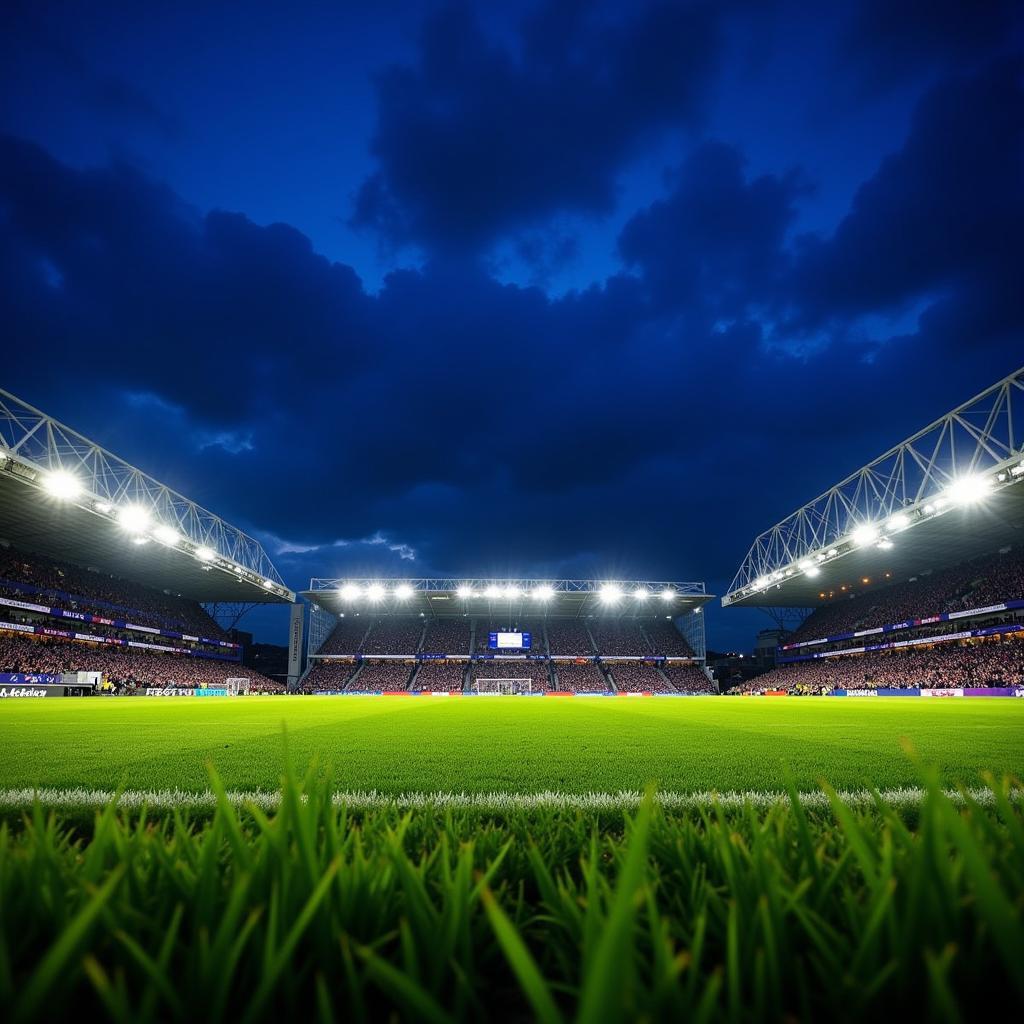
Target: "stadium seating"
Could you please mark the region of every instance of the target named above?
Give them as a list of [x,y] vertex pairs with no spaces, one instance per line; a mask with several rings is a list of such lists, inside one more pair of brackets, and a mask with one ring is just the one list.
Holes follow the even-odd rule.
[[673,693],[674,689],[662,676],[659,670],[655,665],[638,662],[616,662],[607,666],[619,692]]
[[424,629],[424,620],[417,617],[392,616],[381,618],[374,622],[362,645],[362,653],[366,655],[380,654],[403,655],[412,655],[418,652]]
[[[461,691],[464,687],[464,679],[467,666],[466,662],[454,662],[435,660],[421,662],[412,684],[412,689],[426,691]],[[468,645],[468,631],[466,639]]]
[[531,679],[531,692],[543,692],[552,689],[547,661],[507,661],[495,659],[494,660],[478,661],[473,663],[471,675],[474,682],[479,679]]
[[356,654],[361,650],[363,639],[372,625],[372,620],[365,617],[353,616],[339,619],[337,624],[323,644],[315,653],[324,654]]
[[401,661],[367,662],[363,661],[360,670],[352,676],[346,688],[348,692],[374,692],[404,690],[408,688],[413,667]]
[[332,692],[344,690],[350,678],[358,667],[357,663],[350,662],[316,661],[308,672],[299,688],[298,692],[305,693]]
[[691,657],[695,654],[690,645],[678,630],[670,619],[655,619],[645,622],[643,628],[654,654],[669,657]]
[[169,687],[188,688],[222,686],[227,678],[243,677],[260,683],[271,691],[283,689],[281,684],[234,662],[225,662],[191,656],[149,652],[136,649],[94,645],[87,643],[56,639],[27,637],[0,632],[0,672],[13,672],[55,674],[78,671],[97,671],[105,673],[110,682],[125,691],[153,687]]
[[558,681],[558,689],[576,693],[587,693],[606,692],[611,690],[611,686],[598,665],[591,663],[581,665],[570,662],[560,662],[555,665]]
[[0,548],[0,593],[22,600],[32,600],[25,590],[10,584],[32,587],[37,598],[45,597],[53,606],[99,614],[109,618],[128,618],[142,625],[188,632],[216,639],[227,639],[226,634],[198,603],[129,581],[11,547]]
[[861,629],[867,629],[946,612],[977,608],[1024,597],[1024,554],[1018,548],[1004,554],[997,554],[873,590],[869,588],[851,597],[836,597],[834,601],[815,610],[786,642],[795,642],[821,638]]
[[586,627],[582,621],[550,619],[547,623],[548,648],[551,655],[586,655],[595,653],[591,639]]
[[692,664],[668,664],[663,667],[663,672],[677,692],[689,694],[714,694],[718,692],[715,686],[708,678],[700,666]]
[[445,654],[470,654],[471,620],[468,618],[453,618],[451,619],[436,619],[428,621],[421,649],[426,653]]
[[801,662],[781,666],[738,687],[729,692],[761,692],[778,688],[801,693],[824,693],[833,689],[896,688],[945,688],[1024,685],[1024,640],[1009,638],[982,642],[941,644],[933,647],[845,656]]
[[614,656],[631,656],[642,655],[650,652],[649,642],[639,622],[634,621],[592,619],[588,621],[590,632],[600,654]]

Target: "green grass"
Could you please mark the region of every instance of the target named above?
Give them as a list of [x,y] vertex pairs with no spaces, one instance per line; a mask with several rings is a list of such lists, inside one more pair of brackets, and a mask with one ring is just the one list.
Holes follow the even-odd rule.
[[8,701],[0,704],[0,789],[33,786],[204,790],[207,786],[205,763],[211,761],[230,790],[275,790],[283,767],[283,724],[297,769],[303,772],[313,758],[331,767],[338,788],[395,794],[427,791],[504,792],[641,790],[650,783],[670,792],[779,790],[784,766],[800,790],[813,790],[822,777],[838,788],[897,787],[917,784],[916,773],[900,746],[906,737],[946,783],[976,784],[984,770],[1024,777],[1024,700],[834,699],[486,699],[281,697],[253,699],[123,699]]
[[0,1004],[14,1021],[108,1018],[121,1021],[268,1020],[645,1020],[746,1021],[751,1020],[972,1019],[996,994],[1004,1009],[1024,1004],[1024,824],[1018,790],[993,783],[987,805],[951,803],[933,774],[912,822],[883,803],[855,810],[840,803],[808,813],[796,798],[763,811],[710,804],[699,812],[675,815],[647,801],[635,815],[596,819],[576,811],[375,811],[364,815],[338,808],[314,769],[303,783],[286,782],[281,807],[272,817],[222,801],[211,821],[194,825],[180,815],[125,815],[108,806],[82,840],[37,806],[17,827],[0,826]]

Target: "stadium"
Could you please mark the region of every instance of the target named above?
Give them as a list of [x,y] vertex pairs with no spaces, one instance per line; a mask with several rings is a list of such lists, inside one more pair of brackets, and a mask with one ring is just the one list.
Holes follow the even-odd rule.
[[[764,608],[784,628],[771,670],[724,692],[707,666],[705,615],[712,598],[703,582],[628,580],[314,577],[300,593],[290,589],[256,540],[15,396],[0,391],[0,708],[5,750],[0,809],[11,829],[0,842],[4,916],[25,931],[4,938],[0,984],[25,1020],[76,994],[100,1014],[180,1018],[194,1003],[166,986],[187,977],[202,1004],[260,1019],[285,1006],[430,1019],[490,1016],[494,990],[520,1015],[550,1019],[603,998],[620,964],[634,977],[620,1015],[730,1014],[730,1000],[752,1000],[752,1017],[772,1016],[801,999],[816,1012],[839,1009],[828,981],[839,963],[875,966],[877,993],[840,986],[851,1017],[880,1005],[911,1012],[920,984],[964,1003],[983,983],[976,963],[999,964],[1008,985],[1020,982],[1020,778],[1024,767],[1024,484],[1024,369],[927,426],[755,539],[721,605]],[[289,615],[288,677],[275,680],[247,666],[231,631],[253,607],[277,604]],[[965,951],[938,969],[915,954],[936,933]],[[68,909],[28,882],[42,859],[55,866]],[[776,961],[770,986],[756,967],[769,955],[819,958],[803,979]],[[973,849],[969,868],[931,860],[928,848]],[[933,900],[912,883],[924,871],[946,896]],[[276,888],[276,920],[260,922],[260,906]],[[703,865],[696,888],[679,889],[695,859]],[[697,950],[688,981],[677,943]],[[947,917],[947,899],[975,908]],[[735,994],[720,991],[723,962]]]

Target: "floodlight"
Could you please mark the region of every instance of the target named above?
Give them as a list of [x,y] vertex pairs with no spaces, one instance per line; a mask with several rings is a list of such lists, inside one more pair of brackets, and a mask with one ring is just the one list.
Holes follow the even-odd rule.
[[872,523],[863,523],[854,529],[851,536],[854,542],[859,546],[866,546],[878,538],[879,531],[877,526]]
[[632,596],[639,601],[646,601],[650,594],[650,593],[646,588],[640,587],[632,592]]
[[492,584],[486,588],[485,594],[487,598],[494,600],[499,599],[502,595],[502,591],[500,587]]
[[783,575],[781,571],[777,571],[771,575],[771,581],[778,581],[782,579]]
[[264,579],[262,582],[262,586],[266,589],[272,589],[274,585],[273,581],[269,579]]
[[366,591],[366,596],[372,601],[378,601],[384,598],[386,592],[384,587],[378,583],[374,583],[367,586]]
[[532,593],[533,598],[543,601],[550,600],[554,595],[554,589],[549,585],[544,584],[536,587]]
[[821,562],[825,560],[827,556],[824,552],[818,552],[815,557],[817,561]]
[[153,532],[155,538],[161,543],[167,546],[175,546],[181,539],[181,535],[178,531],[171,527],[162,524],[157,526]]
[[1017,477],[1024,476],[1024,461],[1015,466],[1010,469],[1010,476]]
[[605,584],[600,591],[600,598],[603,603],[609,604],[613,604],[621,598],[622,592],[618,586],[614,584]]
[[132,543],[139,546],[145,545],[149,542],[149,538],[144,535],[137,535],[132,537]]
[[358,599],[361,594],[360,588],[354,584],[350,583],[340,588],[339,592],[341,597],[347,601],[353,601]]
[[673,600],[677,593],[672,588],[667,588],[662,591],[660,596],[662,600],[667,602]]
[[395,589],[394,593],[397,598],[401,600],[407,600],[412,597],[414,592],[412,587],[408,584],[402,583]]
[[212,561],[215,557],[215,551],[207,546],[200,546],[195,551],[195,557],[201,561],[207,562]]
[[43,479],[43,487],[49,495],[61,500],[70,500],[79,496],[83,490],[82,484],[74,474],[64,469],[59,469],[47,474]]
[[975,504],[981,501],[988,495],[992,485],[989,478],[979,475],[970,475],[956,479],[947,489],[947,494],[950,500],[959,505]]
[[764,590],[767,589],[771,581],[768,576],[763,576],[757,579],[755,586],[759,589]]
[[522,592],[516,585],[509,585],[504,588],[503,595],[506,599],[513,600],[522,596]]
[[818,567],[814,565],[810,565],[805,571],[805,573],[809,578],[813,578],[819,576],[821,571]]
[[838,552],[836,548],[830,548],[827,553],[828,557],[835,557]]
[[108,514],[113,511],[112,507],[109,503],[102,501],[98,501],[94,503],[94,509],[99,513],[104,514]]
[[910,524],[910,519],[904,512],[896,512],[888,521],[888,528],[892,531],[896,531],[906,529]]
[[799,563],[798,568],[805,573],[812,568],[812,564],[806,560]]
[[151,517],[149,511],[141,505],[133,504],[120,508],[118,512],[119,521],[123,528],[132,533],[139,534],[143,533],[149,525]]
[[924,512],[929,515],[933,514],[936,510],[936,505],[932,503],[929,503],[924,506]]
[[462,599],[468,599],[474,596],[474,590],[469,586],[463,585],[458,587],[456,592],[458,597]]
[[885,551],[892,550],[894,546],[893,542],[887,538],[883,538],[877,545],[878,548]]

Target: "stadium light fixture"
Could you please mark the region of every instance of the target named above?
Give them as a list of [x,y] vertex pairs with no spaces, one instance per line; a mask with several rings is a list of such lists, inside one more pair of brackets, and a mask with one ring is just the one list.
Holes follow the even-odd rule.
[[113,510],[112,506],[108,503],[104,501],[96,501],[93,506],[96,511],[101,514],[110,514]]
[[71,500],[79,496],[84,488],[76,475],[64,469],[59,469],[47,474],[43,480],[43,488],[50,495],[60,500]]
[[661,593],[661,599],[666,602],[673,600],[676,595],[676,592],[670,588],[665,588]]
[[859,546],[864,547],[876,540],[879,534],[878,527],[872,523],[863,523],[854,529],[851,535],[853,541]]
[[414,592],[412,587],[408,584],[404,583],[397,586],[394,592],[396,597],[400,600],[407,600],[412,597]]
[[889,518],[887,525],[889,530],[894,531],[898,531],[906,529],[910,524],[910,519],[904,512],[898,512]]
[[632,592],[632,596],[637,600],[642,602],[647,600],[651,593],[644,587],[640,587]]
[[884,538],[878,542],[877,546],[880,550],[887,551],[892,550],[894,546],[893,542],[887,538]]
[[533,590],[532,595],[534,599],[542,601],[550,600],[554,595],[554,589],[549,585],[543,584],[538,586]]
[[834,547],[828,550],[827,555],[830,558],[835,557],[838,553],[837,549]]
[[513,585],[509,585],[504,588],[503,595],[507,600],[513,600],[522,596],[522,591],[517,587]]
[[820,575],[821,569],[814,565],[810,565],[805,571],[806,576],[810,578],[814,578]]
[[818,552],[815,557],[818,562],[823,562],[827,557],[824,552]]
[[458,597],[464,600],[472,598],[474,594],[473,588],[467,585],[463,585],[458,587],[456,592]]
[[975,504],[983,500],[990,492],[992,484],[989,478],[979,475],[969,475],[956,479],[947,489],[947,497],[957,505],[966,505]]
[[151,517],[149,511],[141,505],[131,504],[121,508],[118,513],[118,518],[122,527],[129,532],[136,534],[142,534],[149,525]]
[[600,598],[603,604],[615,604],[622,596],[622,591],[616,584],[605,584],[600,591]]
[[930,502],[925,505],[923,511],[928,515],[933,515],[936,511],[936,505]]
[[263,587],[268,590],[273,589],[274,585],[273,581],[269,579],[265,579],[261,582]]
[[354,601],[358,599],[361,594],[359,587],[354,584],[349,583],[339,589],[339,593],[342,598],[347,601]]
[[166,546],[173,547],[182,539],[182,535],[175,529],[166,525],[161,524],[156,527],[153,532],[155,539]]
[[1018,477],[1024,476],[1024,459],[1019,464],[1015,466],[1010,469],[1010,475],[1014,477]]
[[207,546],[200,546],[195,551],[195,557],[199,560],[205,562],[211,562],[215,557],[215,551]]
[[385,589],[380,583],[374,583],[367,586],[366,591],[366,596],[372,601],[379,601],[383,599],[386,593]]
[[502,595],[502,591],[500,587],[492,584],[486,588],[485,594],[488,599],[494,600],[499,599]]
[[813,566],[811,562],[805,560],[799,563],[798,568],[805,573],[810,570]]

